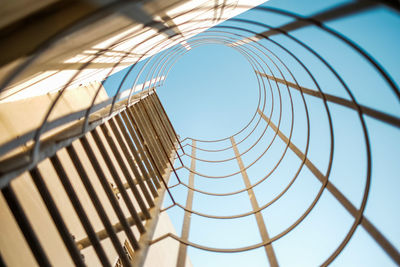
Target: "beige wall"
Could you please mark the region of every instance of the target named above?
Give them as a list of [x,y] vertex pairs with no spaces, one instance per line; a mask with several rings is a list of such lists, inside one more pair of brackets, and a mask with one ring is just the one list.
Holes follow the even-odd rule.
[[[171,238],[166,238],[150,246],[150,248],[143,267],[175,267],[177,262],[179,246],[179,242]],[[176,235],[176,232],[170,218],[166,212],[160,214],[159,221],[156,228],[153,239],[155,239],[168,233],[172,233]],[[192,264],[188,256],[186,259],[186,267],[191,267]]]
[[[107,15],[100,21],[96,22],[69,35],[49,48],[4,91],[0,92],[0,101],[5,101],[9,98],[14,100],[24,98],[39,91],[45,93],[59,90],[67,83],[72,87],[84,83],[95,81],[103,81],[110,73],[114,73],[134,63],[143,55],[143,59],[190,37],[225,20],[241,13],[253,6],[263,3],[263,0],[236,0],[218,1],[196,0],[181,1],[175,0],[156,1],[145,1],[127,6],[118,12]],[[0,81],[14,70],[16,66],[23,63],[26,58],[22,57],[0,67]],[[29,38],[35,38],[34,28],[32,33],[18,37],[7,49],[29,45]],[[163,24],[173,28],[169,33],[159,34],[158,30]],[[154,27],[143,27],[143,23],[147,23],[153,19],[161,23]],[[88,1],[96,5],[101,5],[105,2],[98,0]],[[43,32],[50,26],[46,24],[36,31]],[[95,54],[104,49],[108,49],[95,59]],[[136,48],[133,48],[150,37],[152,38]],[[155,49],[148,53],[145,52],[155,45]],[[172,38],[168,35],[176,32],[177,36]],[[233,8],[244,4],[246,8]],[[206,20],[203,22],[189,22],[194,20]],[[129,55],[124,58],[125,53],[131,51]],[[84,67],[90,60],[92,63]],[[171,19],[181,14],[185,15]],[[189,47],[184,42],[185,48]]]
[[[54,266],[72,266],[73,263],[41,198],[29,174],[25,173],[15,179],[11,184],[47,255]],[[1,136],[3,142],[10,140],[13,136],[22,134],[37,127],[41,122],[48,107],[57,94],[53,93],[12,102],[0,104],[0,116],[7,119],[0,120],[1,129],[5,134]],[[7,266],[38,266],[3,197],[0,194],[0,249]],[[37,165],[68,228],[78,241],[87,237],[81,224],[50,161],[47,159]],[[105,229],[65,149],[61,149],[57,154],[96,232]],[[51,118],[56,118],[69,113],[89,106],[95,92],[101,84],[96,82],[88,85],[65,91]],[[76,141],[72,144],[76,150],[101,201],[105,210],[109,216],[111,223],[115,224],[119,221],[80,143]],[[151,248],[145,265],[149,267],[156,266],[173,266],[176,259],[174,251],[178,251],[178,243],[167,241]],[[91,136],[87,136],[88,140],[97,155],[97,159],[110,183],[115,183]],[[89,247],[81,251],[88,266],[99,266],[100,264],[93,248]],[[167,215],[163,213],[158,223],[156,233],[163,232],[175,232],[173,227]],[[109,239],[105,239],[101,242],[111,263],[115,263],[118,257]],[[113,162],[117,161],[100,130],[100,135]],[[131,217],[124,202],[120,197],[119,202],[126,217]],[[108,98],[102,86],[98,100],[99,102]],[[126,183],[123,173],[117,164],[117,171],[123,183]],[[125,233],[121,232],[117,235],[123,245],[126,238]],[[131,227],[138,240],[140,236],[136,227]],[[134,200],[132,192],[128,189],[128,195]],[[117,145],[118,151],[122,154],[121,146]],[[139,210],[138,204],[134,201],[135,208]],[[124,157],[125,165],[129,164]],[[133,172],[129,172],[133,178]],[[161,256],[162,262],[158,261]]]
[[[48,254],[54,266],[71,266],[72,263],[53,223],[28,173],[25,173],[13,181],[12,185],[28,217],[32,223],[45,250]],[[58,93],[53,93],[12,102],[0,104],[0,129],[2,133],[0,137],[0,143],[4,143],[15,137],[37,128],[41,123],[46,112]],[[3,198],[0,198],[0,249],[6,262],[10,266],[36,266],[35,261]],[[64,218],[72,234],[79,240],[86,236],[80,223],[55,172],[49,161],[45,160],[38,165],[47,185],[51,190],[52,195]],[[101,84],[97,82],[65,91],[50,118],[55,119],[70,113],[89,107],[95,93],[100,87],[100,92],[96,102],[107,100],[107,95]],[[85,209],[97,232],[102,229],[102,225],[80,180],[65,150],[60,150],[58,154]],[[88,167],[88,173],[94,186],[100,193],[101,200],[106,198],[93,170]],[[75,142],[74,146],[82,157],[82,161],[89,166],[88,161],[80,144]],[[109,204],[105,200],[104,207],[111,215],[112,221],[116,223],[116,218]],[[93,258],[91,266],[98,266],[97,257]],[[106,247],[110,245],[108,241],[104,241]],[[88,255],[95,254],[88,249]],[[105,251],[112,251],[111,248]]]
[[[11,102],[0,103],[0,145],[8,142],[14,139],[15,137],[20,136],[38,128],[42,123],[48,111],[50,106],[58,95],[58,92],[55,92]],[[86,85],[66,90],[62,95],[51,114],[48,120],[53,120],[77,111],[87,109],[91,104],[97,90],[100,90],[95,102],[98,103],[108,99],[108,97],[103,86],[98,82],[93,82]],[[60,130],[70,124],[68,124],[48,132],[45,136]]]

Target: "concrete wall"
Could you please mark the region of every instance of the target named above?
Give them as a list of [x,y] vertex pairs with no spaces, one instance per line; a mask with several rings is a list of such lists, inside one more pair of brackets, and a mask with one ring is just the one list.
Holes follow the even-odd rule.
[[[11,184],[47,255],[54,266],[72,266],[73,263],[43,202],[40,195],[35,186],[29,173],[25,173],[14,179]],[[1,141],[6,142],[14,137],[36,128],[42,122],[44,114],[58,93],[53,93],[12,102],[0,104],[0,125],[3,132]],[[0,249],[3,258],[8,266],[38,266],[17,224],[2,195],[0,193]],[[75,238],[77,242],[87,237],[83,228],[50,161],[46,159],[37,166],[49,190],[70,232]],[[67,90],[62,96],[51,117],[53,119],[89,106],[100,85],[100,92],[97,102],[109,99],[100,83],[91,83],[89,85]],[[73,186],[96,232],[105,229],[65,149],[61,149],[57,154],[68,175]],[[80,143],[76,140],[73,145],[86,169],[90,180],[97,193],[112,224],[118,223],[119,221]],[[145,266],[173,266],[176,260],[178,243],[168,240],[151,248]],[[164,232],[176,232],[166,213],[163,213],[158,222],[156,233]],[[88,140],[94,150],[97,159],[110,183],[115,184],[109,171],[92,138],[88,135]],[[101,266],[93,248],[89,246],[81,251],[88,266]],[[118,256],[110,240],[108,238],[100,242],[112,264],[116,263]],[[113,162],[117,161],[107,143],[103,134],[99,131],[100,136]],[[124,201],[120,197],[119,202],[126,217],[130,216]],[[127,183],[121,170],[117,164],[117,171],[123,183]],[[119,232],[118,237],[122,245],[126,239],[124,232]],[[131,227],[138,240],[140,235],[135,226]],[[128,188],[128,194],[132,200],[136,199]],[[117,145],[119,154],[123,154],[121,147]],[[136,209],[140,210],[135,200],[133,203]],[[124,157],[125,165],[129,164]],[[134,177],[132,171],[130,176]]]
[[[144,1],[126,6],[117,12],[104,15],[101,20],[75,31],[48,48],[39,58],[13,81],[7,88],[0,93],[0,101],[8,101],[20,99],[25,97],[59,90],[67,84],[72,87],[92,81],[101,81],[111,74],[116,72],[136,62],[140,57],[144,59],[179,42],[183,41],[200,32],[263,2],[259,0],[236,0],[218,1],[196,0],[185,1],[171,0],[161,1]],[[10,61],[5,64],[0,64],[0,82],[28,58],[23,53],[33,50],[31,42],[41,38],[45,39],[46,32],[56,32],[55,25],[66,27],[63,23],[83,10],[91,10],[102,6],[104,1],[94,0],[88,1],[92,6],[85,5],[65,14],[58,14],[65,19],[55,18],[37,28],[33,28],[28,32],[21,32],[9,37],[0,48],[11,53],[16,48],[20,49],[21,56]],[[150,27],[142,27],[153,20],[159,22]],[[172,27],[161,35],[158,30],[164,27]],[[244,4],[246,8],[234,8]],[[184,47],[189,49],[188,45],[183,42]],[[151,51],[147,52],[149,48],[155,48]],[[150,40],[144,41],[150,36]],[[205,20],[200,22],[194,20]]]
[[[17,101],[1,103],[0,106],[0,145],[7,143],[16,137],[27,133],[38,128],[42,123],[51,105],[58,95],[58,92],[22,99]],[[53,120],[64,116],[74,112],[86,109],[90,106],[98,89],[100,91],[94,103],[98,103],[108,99],[108,97],[103,86],[98,82],[93,82],[86,85],[66,90],[62,95],[50,115],[49,120]],[[42,136],[47,136],[66,127],[71,124],[67,124],[51,131]],[[13,152],[21,151],[21,148]]]
[[[150,247],[144,266],[147,267],[156,267],[160,266],[167,267],[175,267],[177,262],[179,246],[179,242],[171,238],[166,238],[162,240],[150,246]],[[175,229],[167,213],[163,211],[160,216],[154,235],[154,239],[168,233],[176,234]],[[192,265],[189,256],[186,259],[186,267],[191,267]]]

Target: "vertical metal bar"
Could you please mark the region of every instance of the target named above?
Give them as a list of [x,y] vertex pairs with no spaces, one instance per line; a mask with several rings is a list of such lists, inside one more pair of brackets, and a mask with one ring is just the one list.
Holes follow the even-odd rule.
[[145,113],[149,120],[151,126],[155,135],[155,138],[156,142],[159,141],[161,148],[162,152],[163,152],[165,157],[167,160],[166,164],[167,163],[169,163],[178,181],[180,182],[179,176],[178,176],[176,171],[169,157],[168,153],[165,148],[163,143],[156,129],[146,108],[144,104],[143,105]]
[[86,137],[84,135],[80,140],[88,157],[105,192],[117,216],[123,227],[125,232],[128,239],[132,244],[135,249],[138,249],[138,244],[136,239],[133,233],[119,204],[101,167],[97,160],[95,155]]
[[[232,145],[238,164],[245,186],[247,190],[252,207],[253,211],[259,210],[259,206],[255,195],[250,183],[247,173],[244,168],[244,165],[239,152],[237,148],[236,143],[233,136],[230,138]],[[254,214],[255,215],[260,234],[263,242],[269,241],[270,239],[264,220],[260,211],[259,211]],[[264,247],[271,267],[279,266],[277,260],[275,253],[273,249],[272,244],[268,244]]]
[[[146,106],[143,102],[139,102],[138,105],[138,113],[141,115],[138,117],[142,118],[143,126],[148,130],[150,138],[152,139],[154,143],[153,145],[159,149],[160,153],[160,158],[163,159],[163,164],[167,164],[167,158],[169,161],[169,156],[166,152],[165,141],[159,134],[156,127],[152,121],[156,119],[152,117],[151,117],[147,110]],[[161,156],[164,155],[164,157]]]
[[[258,74],[269,79],[288,86],[301,92],[305,94],[325,100],[357,111],[358,109],[354,102],[340,97],[318,91],[313,90],[302,86],[298,86],[297,84],[269,75],[265,73],[259,72],[257,71]],[[381,121],[392,125],[396,127],[400,127],[400,119],[393,116],[385,113],[363,105],[358,105],[364,115],[366,115]]]
[[[117,127],[113,118],[109,120],[109,122],[112,130],[122,150],[139,185],[147,202],[150,207],[154,207],[154,202],[142,178],[146,173],[144,169],[145,168],[141,169],[142,174],[141,176],[139,172],[132,157],[133,156],[135,160],[138,165],[142,166],[142,163],[133,152],[132,149],[134,149],[132,142],[128,134],[127,130],[124,126],[121,121],[120,128],[124,136],[127,146],[125,143]],[[128,146],[133,154],[129,154]],[[150,186],[153,185],[149,182]],[[116,116],[117,118],[120,116]]]
[[[145,232],[145,229],[134,207],[118,174],[116,169],[99,136],[96,130],[92,132],[96,142],[106,162],[106,164],[110,170],[114,180],[130,212],[136,223],[138,228],[141,233]],[[108,129],[104,123],[100,127],[111,149],[111,153],[115,156],[116,160],[122,171],[128,183],[135,198],[145,217],[145,218],[149,218],[149,214],[146,206],[126,166],[123,161],[122,156],[120,155],[116,145]]]
[[[149,158],[141,157],[139,154],[142,148],[140,144],[135,144],[135,139],[137,140],[136,134],[132,126],[126,117],[126,122],[120,116],[116,116],[116,120],[119,127],[126,129],[122,132],[124,137],[133,156],[136,163],[140,170],[142,178],[146,183],[152,194],[154,198],[157,197],[158,194],[152,180],[149,175],[152,170],[150,163],[145,163],[149,161]],[[136,169],[136,165],[132,161],[132,165],[131,167]],[[155,174],[154,177],[155,180]]]
[[100,243],[98,238],[82,205],[66,173],[64,168],[61,163],[56,153],[55,155],[50,158],[50,159],[65,190],[74,208],[75,212],[76,212],[81,223],[84,228],[93,247],[99,259],[103,266],[111,266],[111,265],[107,257],[103,248]]
[[83,166],[73,146],[71,145],[67,147],[67,151],[78,173],[93,204],[110,238],[112,243],[118,254],[124,266],[129,266],[130,262],[125,253],[109,219],[106,213],[100,200],[97,195]]
[[[302,161],[305,157],[305,164],[318,180],[322,183],[326,182],[327,177],[307,158],[305,156],[298,147],[294,145],[260,109],[258,112],[261,116],[271,127],[275,131],[285,144],[289,145],[289,147]],[[380,246],[396,263],[400,264],[400,254],[398,251],[382,233],[364,216],[361,221],[361,224],[367,232]],[[356,207],[337,189],[335,185],[328,181],[326,187],[326,188],[337,200],[355,219],[358,211]]]
[[[192,140],[191,164],[190,169],[191,171],[189,175],[189,185],[186,203],[186,209],[191,211],[193,202],[194,191],[190,189],[194,187],[194,172],[196,168],[196,159],[195,161],[196,153],[196,141]],[[185,211],[182,229],[181,236],[182,240],[188,240],[190,227],[191,218],[191,214],[189,211]],[[176,267],[185,267],[185,265],[187,254],[187,245],[180,243],[179,247],[177,263]]]
[[158,124],[157,117],[150,111],[148,103],[149,100],[147,96],[146,98],[141,101],[138,103],[137,104],[137,105],[142,108],[139,110],[143,110],[147,111],[144,113],[148,115],[146,116],[152,119],[151,120],[147,122],[150,123],[151,121],[151,125],[150,129],[151,129],[155,132],[159,133],[159,136],[161,141],[167,145],[166,141],[168,141],[163,137],[165,136],[161,136],[161,132],[160,128]]
[[133,140],[140,153],[142,160],[146,165],[149,171],[150,169],[152,179],[157,188],[160,188],[160,184],[159,181],[161,181],[162,177],[161,171],[160,171],[155,158],[153,156],[142,134],[139,130],[138,126],[133,116],[133,114],[130,110],[128,110],[122,114],[125,115],[125,122],[127,122],[130,127]]
[[[176,133],[176,132],[168,116],[166,116],[168,122],[170,126],[174,133],[175,137],[178,142],[183,153],[185,153],[180,141],[177,134]],[[167,114],[156,92],[157,91],[154,91],[154,95],[155,95],[158,102],[159,102],[160,106],[162,109],[165,115],[166,114]]]
[[[141,130],[143,134],[144,132],[144,137],[147,138],[150,144],[150,148],[154,148],[152,149],[156,151],[156,157],[158,157],[160,163],[160,167],[163,173],[165,165],[167,164],[167,160],[163,154],[162,150],[164,147],[163,145],[159,146],[157,141],[157,138],[155,135],[155,130],[150,127],[149,125],[151,122],[152,118],[148,117],[147,121],[145,118],[145,114],[142,111],[143,108],[142,105],[139,105],[140,102],[136,104],[135,109],[133,109],[135,115],[135,113],[137,114],[136,119],[138,120],[136,120],[139,124],[139,130]],[[160,143],[161,141],[162,140],[158,140]]]
[[167,144],[171,144],[168,147],[175,152],[182,166],[183,166],[183,163],[181,158],[177,151],[176,147],[176,143],[173,142],[173,140],[170,135],[169,130],[165,124],[165,118],[164,120],[161,114],[160,116],[161,111],[157,108],[153,100],[154,97],[153,94],[148,97],[148,104],[150,112],[154,114],[152,115],[156,118],[156,122],[159,126],[159,127],[161,134],[163,134]]
[[129,113],[132,115],[132,119],[133,125],[137,127],[136,129],[143,139],[142,140],[144,143],[145,147],[147,147],[149,151],[148,155],[151,155],[151,157],[154,161],[155,165],[160,173],[159,178],[162,179],[164,170],[163,164],[161,158],[160,160],[161,153],[158,151],[159,147],[156,147],[153,142],[152,138],[150,138],[150,134],[148,131],[144,126],[139,116],[134,107],[132,107]]
[[151,121],[158,134],[158,135],[163,141],[167,150],[171,150],[174,148],[174,144],[169,137],[167,130],[163,127],[162,122],[159,115],[152,105],[151,104],[151,100],[149,96],[147,99],[146,97],[146,101],[142,101],[143,105],[144,106],[147,113],[152,119]]
[[[125,111],[121,113],[123,121],[127,127],[132,139],[136,146],[140,155],[141,159],[142,160],[138,162],[143,162],[151,176],[152,180],[154,184],[157,188],[161,188],[159,182],[157,178],[161,179],[161,178],[157,176],[159,175],[158,169],[156,169],[155,163],[151,156],[149,150],[144,146],[146,145],[139,140],[140,137],[138,132],[134,130],[133,122],[129,117],[129,112]],[[143,138],[140,139],[143,140]]]
[[128,112],[131,116],[131,119],[136,130],[141,137],[143,144],[148,148],[150,153],[154,159],[157,167],[161,174],[163,171],[162,165],[162,161],[160,158],[160,153],[158,153],[157,148],[158,147],[154,147],[153,142],[147,128],[144,127],[144,124],[141,119],[142,119],[137,111],[138,107],[135,105],[136,106],[132,106]]
[[31,176],[41,196],[46,207],[49,212],[56,227],[70,255],[73,261],[76,266],[85,266],[83,261],[82,256],[75,243],[53,199],[46,185],[40,172],[37,167],[36,167],[29,171]]
[[[162,123],[163,127],[168,135],[169,139],[175,148],[176,145],[177,144],[172,141],[176,138],[174,135],[173,129],[170,127],[173,127],[169,124],[168,123],[166,115],[161,108],[159,102],[156,98],[157,98],[156,94],[152,94],[149,96],[149,100],[156,111],[157,114],[159,118]],[[178,142],[179,142],[179,140],[175,140]]]
[[[164,153],[164,161],[162,165],[161,166],[165,169],[167,166],[167,162],[168,162],[174,173],[179,182],[180,182],[180,180],[175,170],[171,161],[170,156],[165,150],[162,144],[162,141],[158,135],[156,130],[153,125],[152,120],[151,122],[152,119],[146,111],[146,116],[148,117],[148,121],[147,120],[143,118],[143,125],[144,125],[148,122],[152,125],[153,131],[152,131],[147,128],[151,136],[152,134],[153,140],[157,143],[157,139],[161,144],[162,150]],[[167,189],[168,192],[170,197],[174,204],[175,204],[175,201],[171,193],[168,188],[168,186],[163,177],[162,178],[162,182]],[[154,143],[151,145],[158,147],[156,143],[155,145]],[[160,153],[160,158],[163,159],[162,155]],[[151,139],[152,138],[148,139],[151,140]],[[155,133],[155,138],[154,136]]]
[[43,249],[25,213],[22,208],[14,191],[10,184],[2,189],[2,193],[17,223],[29,246],[39,266],[43,266],[50,267],[51,265],[47,256]]
[[[139,267],[143,266],[149,247],[149,245],[153,237],[155,230],[159,217],[161,208],[166,190],[166,188],[165,187],[158,189],[159,196],[156,200],[155,207],[152,208],[150,212],[151,214],[151,219],[146,222],[147,232],[140,237],[139,244],[141,245],[141,249],[135,253],[135,257],[132,266],[135,267]],[[171,173],[171,168],[169,168],[164,177],[167,183],[168,183]]]
[[162,112],[158,105],[158,102],[156,102],[154,93],[148,96],[148,104],[150,107],[150,108],[154,110],[154,113],[158,116],[156,116],[161,123],[161,127],[165,132],[166,133],[169,140],[170,140],[171,144],[175,145],[175,143],[171,140],[174,140],[175,139],[167,122],[166,123],[165,114],[162,114]]

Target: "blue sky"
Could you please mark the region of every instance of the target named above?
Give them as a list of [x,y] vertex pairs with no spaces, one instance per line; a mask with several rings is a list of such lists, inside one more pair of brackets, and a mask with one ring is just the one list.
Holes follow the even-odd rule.
[[[299,92],[292,89],[294,115],[292,119],[288,90],[280,85],[282,101],[280,105],[277,84],[271,83],[272,95],[266,78],[258,78],[242,54],[232,48],[218,44],[208,44],[192,49],[178,60],[157,92],[177,132],[182,138],[219,139],[235,133],[248,123],[255,112],[259,96],[258,82],[267,84],[265,114],[270,114],[273,122],[279,124],[279,109],[283,110],[279,129],[288,137],[293,120],[292,142],[304,152],[307,144],[307,124],[304,103]],[[322,186],[306,166],[302,168],[301,161],[290,149],[285,150],[285,145],[279,137],[274,138],[274,131],[269,128],[265,131],[266,123],[257,116],[248,129],[235,137],[237,142],[243,139],[259,121],[255,131],[237,147],[242,154],[257,141],[255,147],[242,156],[249,177],[252,184],[262,179],[282,159],[278,166],[265,181],[253,188],[259,205],[263,205],[278,195],[301,169],[295,181],[283,197],[261,212],[271,237],[277,235],[297,220],[317,195]],[[332,169],[329,179],[356,207],[360,206],[366,182],[367,160],[365,142],[359,118],[355,111],[333,103],[328,104],[332,120],[334,143],[330,140],[328,116],[321,99],[305,95],[305,100],[310,117],[310,137],[308,157],[324,174],[328,168],[330,146],[334,148]],[[371,187],[364,215],[400,250],[400,241],[399,189],[400,157],[399,129],[364,115],[371,145],[372,161]],[[279,263],[283,266],[316,266],[322,263],[336,248],[349,230],[354,220],[326,189],[314,209],[299,226],[273,244]],[[339,74],[352,91],[356,100],[361,104],[394,116],[400,117],[399,101],[378,73],[360,56],[340,41],[314,27],[310,26],[291,33],[321,54]],[[397,47],[400,42],[400,17],[389,9],[381,7],[351,17],[330,22],[326,24],[347,36],[376,58],[399,85],[400,54]],[[208,219],[192,214],[190,241],[212,247],[237,248],[261,242],[254,216],[225,220]],[[362,228],[358,227],[348,245],[332,264],[335,266],[395,266],[393,262]],[[315,77],[323,92],[350,100],[349,95],[331,72],[313,55],[286,37],[278,35],[271,38],[286,47],[305,63]],[[264,249],[260,248],[249,252],[232,254],[210,253],[189,247],[189,255],[194,266],[268,266]],[[234,196],[216,197],[194,193],[193,210],[214,215],[233,215],[250,211],[251,207],[247,193],[243,192]],[[349,1],[305,1],[273,0],[264,5],[288,10],[306,16]],[[244,188],[240,173],[227,178],[215,180],[195,175],[195,186],[201,190],[220,193],[235,191]],[[316,90],[316,86],[297,62],[285,52],[267,40],[260,40],[259,44],[275,53],[289,68],[301,86]],[[208,163],[197,161],[196,172],[222,177],[239,171],[236,159],[221,163]],[[259,10],[243,13],[240,18],[278,26],[292,20],[286,17]],[[233,158],[234,152],[230,149],[222,152],[197,151],[197,158],[216,160]],[[182,227],[183,211],[176,207],[167,211],[179,235]],[[171,190],[176,200],[185,206],[187,190],[181,185]],[[214,143],[196,143],[200,148],[213,149],[230,147],[230,140]],[[124,72],[115,74],[104,84],[110,95]],[[227,26],[240,25],[257,32],[266,31],[259,26],[247,25],[237,21],[228,21],[221,24]],[[189,171],[182,169],[177,172],[181,180],[187,183]],[[280,73],[267,57],[260,56],[270,65],[272,73],[279,77]],[[130,75],[124,88],[130,88],[136,73]],[[288,81],[293,81],[288,72],[278,63]],[[190,157],[182,156],[183,162],[190,168]],[[218,27],[195,38],[212,34]],[[185,146],[186,153],[190,155],[190,146]],[[229,30],[233,33],[247,35],[243,32]],[[166,198],[165,207],[171,202]],[[171,185],[177,181],[171,177]],[[176,161],[176,167],[181,165]]]

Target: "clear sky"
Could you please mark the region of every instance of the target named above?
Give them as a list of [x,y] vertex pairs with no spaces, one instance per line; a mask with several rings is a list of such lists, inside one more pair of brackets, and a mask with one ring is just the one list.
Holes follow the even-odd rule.
[[[266,85],[266,105],[264,113],[270,115],[272,122],[278,126],[281,108],[280,130],[288,137],[293,120],[292,142],[304,153],[307,142],[307,127],[306,112],[300,93],[293,89],[289,90],[293,98],[294,117],[292,119],[288,89],[280,84],[281,105],[277,85],[257,76],[242,54],[232,48],[218,44],[208,44],[192,49],[178,60],[157,92],[177,132],[182,138],[217,139],[230,136],[246,125],[255,113],[259,97],[259,82]],[[251,184],[258,182],[282,160],[268,178],[253,189],[261,207],[280,193],[301,169],[297,178],[285,195],[261,212],[270,236],[276,236],[298,219],[316,197],[322,185],[307,167],[302,167],[301,161],[285,144],[270,127],[265,131],[266,123],[257,115],[249,128],[234,138],[239,142],[257,125],[255,131],[237,147],[240,153],[247,151],[253,144],[258,143],[242,156]],[[305,100],[310,118],[310,140],[307,157],[323,174],[327,173],[331,145],[333,146],[333,161],[329,179],[356,207],[360,207],[366,182],[367,156],[365,140],[358,114],[354,110],[329,102],[335,143],[331,144],[328,116],[321,99],[306,95]],[[371,147],[372,161],[371,187],[364,214],[389,240],[400,251],[399,177],[400,169],[400,129],[364,115]],[[355,220],[332,195],[325,190],[314,209],[299,226],[273,244],[280,266],[318,266],[339,246]],[[361,57],[342,42],[312,26],[291,33],[321,54],[346,82],[358,103],[400,118],[400,102],[378,73]],[[326,24],[356,42],[380,62],[396,83],[400,84],[400,17],[394,11],[381,7],[348,18],[336,20]],[[218,220],[192,215],[189,240],[202,245],[219,248],[237,248],[261,242],[254,215],[236,219]],[[395,266],[393,262],[362,227],[358,227],[346,248],[333,263],[334,266]],[[271,38],[286,47],[307,66],[315,77],[323,92],[347,99],[349,95],[335,77],[315,56],[284,36],[278,35]],[[263,248],[236,254],[211,253],[189,247],[189,256],[194,266],[269,266]],[[252,211],[247,191],[231,196],[217,197],[194,193],[193,210],[214,215],[234,215]],[[348,1],[317,1],[273,0],[263,5],[289,10],[305,17]],[[224,193],[242,189],[244,185],[240,173],[227,178],[213,179],[195,175],[195,188],[211,192]],[[257,42],[276,54],[288,67],[300,85],[316,91],[316,86],[298,63],[279,47],[264,39]],[[196,160],[196,172],[212,176],[225,176],[239,171],[236,159],[221,163],[207,163]],[[277,26],[293,20],[286,17],[259,10],[243,13],[239,18]],[[197,151],[196,157],[211,160],[229,159],[234,156],[233,149],[220,152]],[[178,206],[167,211],[179,235],[182,227],[183,212]],[[187,193],[186,187],[180,185],[171,190],[176,200],[184,207]],[[227,26],[240,26],[258,32],[266,31],[262,27],[231,20],[221,24]],[[230,147],[230,140],[216,143],[197,143],[198,147],[212,149]],[[110,96],[123,72],[112,76],[105,84]],[[258,52],[271,68],[271,72],[264,66],[265,73],[282,76],[269,58]],[[178,173],[181,180],[187,183],[189,171],[181,168]],[[193,39],[207,36],[222,28],[217,27]],[[294,82],[282,65],[277,63],[288,80]],[[184,165],[190,168],[190,157],[183,156]],[[250,35],[252,34],[228,29],[232,33]],[[190,147],[185,145],[185,153],[190,154]],[[171,178],[171,184],[175,184],[177,179]],[[166,198],[165,207],[171,202]],[[257,50],[246,44],[249,49]],[[124,88],[129,88],[129,81]]]

